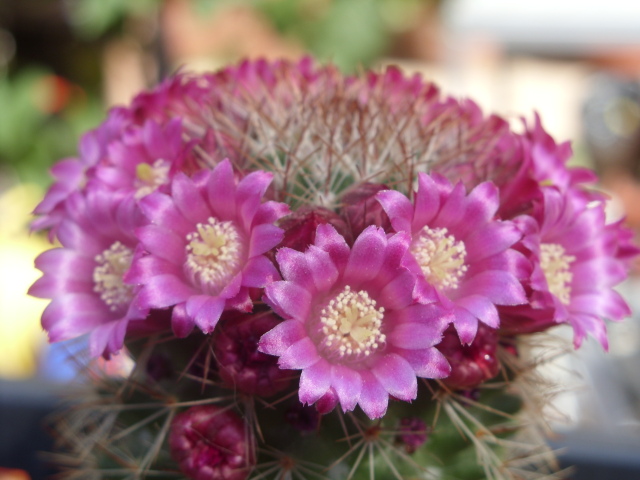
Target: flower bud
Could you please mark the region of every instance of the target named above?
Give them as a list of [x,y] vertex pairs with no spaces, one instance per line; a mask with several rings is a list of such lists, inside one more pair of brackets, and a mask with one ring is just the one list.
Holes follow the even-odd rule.
[[304,252],[308,246],[314,243],[316,232],[318,225],[327,224],[333,225],[339,233],[344,236],[348,233],[348,228],[344,220],[338,215],[330,210],[320,207],[301,207],[296,211],[284,218],[279,225],[285,232],[284,237],[279,247],[285,247]]
[[229,316],[223,320],[213,343],[214,353],[219,365],[219,375],[225,385],[246,394],[267,397],[275,394],[287,388],[293,375],[291,371],[280,369],[277,364],[277,357],[262,353],[257,350],[258,342],[262,335],[276,326],[281,321],[274,315],[267,312],[257,314],[237,314]]
[[193,407],[178,415],[173,420],[169,437],[169,444],[172,457],[179,465],[181,471],[190,478],[196,480],[246,480],[254,464],[254,460],[243,421],[232,411],[215,405],[203,405]]
[[350,227],[354,239],[369,225],[374,225],[382,227],[385,231],[389,231],[391,227],[390,220],[382,206],[376,199],[376,194],[383,190],[389,190],[388,186],[381,184],[365,183],[341,197],[344,205],[342,212]]
[[405,450],[408,454],[412,454],[427,441],[430,429],[422,420],[416,417],[406,417],[401,419],[398,428],[398,433],[396,437],[396,443],[404,446]]
[[453,327],[449,327],[445,332],[442,342],[438,345],[438,349],[444,354],[451,366],[451,374],[442,381],[450,387],[456,389],[468,389],[496,376],[500,368],[496,353],[498,337],[496,330],[479,323],[477,334],[471,345],[466,346],[461,343]]

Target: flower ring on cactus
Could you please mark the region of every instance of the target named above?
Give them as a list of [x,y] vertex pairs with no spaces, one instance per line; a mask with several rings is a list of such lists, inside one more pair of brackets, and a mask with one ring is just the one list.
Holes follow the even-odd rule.
[[315,241],[304,253],[286,248],[279,249],[276,258],[284,279],[267,285],[264,300],[286,320],[264,335],[260,341],[260,351],[279,356],[278,364],[282,369],[302,369],[298,396],[303,404],[313,404],[330,393],[345,411],[353,410],[358,403],[370,418],[380,418],[386,413],[389,395],[405,401],[415,400],[417,393],[417,378],[443,378],[449,374],[449,365],[436,347],[451,318],[436,305],[422,305],[414,303],[412,294],[416,276],[400,264],[409,246],[409,236],[402,232],[389,237],[381,229],[371,225],[358,236],[351,249],[331,225],[319,225]]
[[52,343],[88,334],[91,355],[108,357],[124,348],[136,364],[127,378],[99,375],[100,357],[86,369],[93,385],[88,401],[75,403],[56,426],[69,457],[80,462],[65,478],[183,476],[196,480],[435,478],[556,478],[553,455],[540,439],[543,419],[536,407],[546,401],[550,391],[535,373],[541,357],[531,358],[527,346],[548,343],[547,329],[562,323],[573,327],[575,348],[590,334],[606,348],[605,319],[619,320],[630,310],[613,289],[626,276],[639,251],[623,222],[605,223],[604,196],[591,188],[595,174],[568,164],[571,148],[547,135],[538,116],[518,134],[498,115],[485,115],[474,102],[446,97],[435,85],[390,66],[385,71],[343,76],[334,66],[318,66],[309,57],[298,61],[246,61],[211,74],[178,73],[125,106],[111,109],[103,123],[80,139],[77,158],[64,159],[52,168],[54,183],[36,209],[32,230],[45,230],[62,245],[38,256],[36,266],[44,273],[29,292],[51,300],[41,319]]
[[413,204],[405,195],[393,190],[381,191],[377,197],[388,215],[394,231],[410,233],[412,241],[404,261],[407,267],[418,276],[414,295],[422,303],[440,302],[454,313],[453,322],[462,343],[469,344],[474,338],[480,321],[493,328],[497,328],[500,322],[496,305],[516,305],[526,302],[525,293],[519,281],[526,273],[528,266],[525,258],[517,251],[510,249],[521,237],[521,233],[512,222],[497,220],[495,216],[499,205],[498,189],[488,181],[477,186],[467,195],[461,182],[454,186],[442,176],[420,173],[418,177],[418,187]]
[[230,162],[226,159],[209,172],[202,172],[195,180],[179,173],[172,180],[169,193],[154,192],[140,200],[140,207],[151,223],[137,230],[140,247],[127,278],[128,283],[141,285],[137,303],[142,308],[173,308],[172,327],[177,337],[185,337],[196,324],[205,334],[213,331],[223,311],[230,309],[250,311],[253,305],[249,292],[251,287],[262,287],[280,276],[271,261],[264,255],[281,241],[284,232],[273,223],[288,212],[287,206],[281,203],[261,201],[273,175],[262,171],[253,171],[237,182]]

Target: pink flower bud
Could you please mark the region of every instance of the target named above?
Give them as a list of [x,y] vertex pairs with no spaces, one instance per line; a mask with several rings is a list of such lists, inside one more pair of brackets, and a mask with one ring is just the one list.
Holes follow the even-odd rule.
[[204,405],[191,408],[175,417],[172,423],[169,442],[172,457],[178,463],[181,470],[188,477],[195,480],[246,480],[255,462],[247,437],[244,423],[233,411],[214,405]]
[[368,225],[375,225],[381,227],[386,231],[391,230],[391,223],[387,214],[382,206],[376,199],[376,194],[381,191],[390,189],[384,184],[365,183],[341,197],[344,204],[343,214],[351,228],[352,235],[355,239]]
[[262,335],[276,326],[280,321],[274,314],[261,314],[240,314],[232,315],[223,320],[222,326],[214,340],[214,352],[219,365],[219,374],[226,386],[247,394],[268,397],[287,388],[294,373],[290,371],[280,369],[277,364],[277,358],[257,351],[258,341]]
[[396,443],[404,446],[405,450],[408,454],[412,454],[427,441],[430,429],[422,420],[416,417],[406,417],[401,419],[398,428],[398,434],[396,437]]
[[453,327],[449,327],[445,332],[442,342],[438,345],[438,349],[444,354],[451,366],[451,374],[443,380],[445,384],[454,389],[475,387],[485,381],[494,377],[498,374],[500,367],[496,354],[498,336],[496,330],[479,323],[477,334],[471,345],[467,346],[462,345]]
[[344,235],[348,233],[348,228],[344,220],[338,215],[330,210],[320,207],[301,207],[301,208],[284,218],[279,225],[285,231],[283,240],[278,247],[287,247],[304,252],[308,246],[314,243],[316,232],[318,225],[329,224],[333,225],[340,234]]

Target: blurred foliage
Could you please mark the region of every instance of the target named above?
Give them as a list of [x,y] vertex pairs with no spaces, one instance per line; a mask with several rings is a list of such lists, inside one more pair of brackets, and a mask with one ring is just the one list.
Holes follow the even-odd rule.
[[[361,65],[366,66],[388,50],[393,33],[410,26],[416,19],[416,14],[422,6],[436,2],[436,0],[191,0],[198,12],[204,15],[214,15],[216,9],[243,6],[253,7],[266,17],[280,33],[299,42],[311,53],[320,59],[332,61],[344,70],[351,71]],[[107,32],[128,16],[151,15],[163,0],[67,0],[70,15],[77,30],[84,37],[94,38]]]
[[50,183],[46,171],[54,160],[74,154],[78,137],[84,131],[98,123],[103,114],[102,106],[97,98],[90,97],[79,86],[74,85],[43,68],[22,68],[14,75],[0,74],[0,103],[3,107],[0,111],[0,163],[23,182]]
[[[74,154],[80,134],[97,124],[105,114],[99,96],[99,84],[77,85],[64,78],[65,73],[53,74],[53,67],[13,62],[20,67],[14,70],[0,68],[0,101],[3,107],[0,111],[0,165],[4,165],[22,181],[48,182],[46,171],[53,161]],[[366,66],[388,50],[393,34],[410,26],[415,19],[420,8],[438,0],[190,0],[200,15],[215,15],[217,9],[241,6],[252,7],[269,20],[277,31],[301,44],[312,54],[322,60],[331,61],[346,71],[352,71],[360,66]],[[128,18],[154,16],[164,0],[61,0],[76,37],[87,45],[97,39],[118,35]],[[83,72],[95,70],[96,65],[90,66],[86,59],[77,57],[70,64]],[[94,53],[97,47],[88,49],[61,50],[60,55],[77,55],[86,50]]]
[[139,16],[152,15],[157,7],[161,0],[66,0],[67,9],[72,25],[80,36],[86,38],[95,38],[105,33],[116,26],[124,19],[130,16]]

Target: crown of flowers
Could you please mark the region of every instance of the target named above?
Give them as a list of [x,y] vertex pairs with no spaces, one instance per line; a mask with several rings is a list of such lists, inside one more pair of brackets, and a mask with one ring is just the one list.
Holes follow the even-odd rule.
[[[51,169],[56,181],[36,209],[35,230],[45,229],[61,245],[40,255],[35,264],[44,274],[31,288],[31,295],[52,299],[41,320],[53,343],[89,333],[91,354],[108,358],[136,338],[170,330],[175,338],[187,338],[194,330],[213,336],[220,383],[249,395],[269,397],[294,385],[300,402],[325,415],[339,405],[344,413],[359,407],[371,420],[385,416],[391,399],[412,402],[418,395],[418,379],[440,379],[451,388],[473,388],[500,371],[494,351],[501,338],[542,331],[561,323],[572,325],[576,348],[591,334],[607,349],[605,319],[620,320],[630,311],[613,287],[624,279],[636,249],[622,223],[605,223],[603,196],[588,187],[596,178],[586,169],[566,167],[570,146],[557,143],[544,131],[538,117],[520,135],[498,116],[484,117],[475,104],[442,96],[434,85],[395,70],[350,77],[305,59],[300,62],[246,62],[214,74],[196,75],[181,73],[135,98],[130,106],[112,109],[104,123],[81,139],[78,158],[64,159]],[[213,428],[204,424],[192,428],[232,429],[237,421],[209,406],[207,410],[178,418],[175,429],[214,416]],[[245,469],[199,477],[197,464],[181,468],[193,478],[245,478]],[[170,444],[179,463],[191,446],[176,433]],[[236,444],[217,451],[236,451]]]

